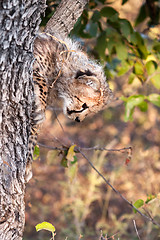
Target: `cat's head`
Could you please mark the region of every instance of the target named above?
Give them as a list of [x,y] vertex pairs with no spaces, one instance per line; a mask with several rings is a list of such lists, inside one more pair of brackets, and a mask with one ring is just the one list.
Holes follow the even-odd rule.
[[78,122],[80,122],[87,116],[92,115],[98,112],[106,107],[111,101],[113,97],[113,94],[106,81],[106,78],[101,67],[98,65],[94,65],[92,66],[88,66],[88,68],[82,70],[82,69],[77,70],[72,78],[69,82],[67,91],[61,96],[63,99],[63,108],[64,112],[69,118]]

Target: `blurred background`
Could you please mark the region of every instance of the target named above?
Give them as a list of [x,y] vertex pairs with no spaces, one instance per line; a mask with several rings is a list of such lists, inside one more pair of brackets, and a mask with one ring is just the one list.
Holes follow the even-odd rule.
[[[47,109],[45,122],[38,139],[39,146],[36,150],[33,165],[33,177],[27,186],[25,199],[26,205],[26,222],[24,240],[46,240],[51,238],[51,234],[46,231],[36,232],[35,225],[44,221],[52,223],[56,229],[56,240],[66,239],[71,240],[81,239],[92,240],[104,239],[99,235],[103,235],[105,239],[113,239],[134,240],[138,239],[149,240],[160,240],[160,228],[133,211],[133,210],[120,196],[116,194],[90,166],[85,158],[81,154],[72,152],[75,156],[72,168],[66,159],[67,151],[60,151],[49,149],[45,146],[64,148],[63,146],[69,147],[74,144],[84,148],[97,147],[112,149],[132,147],[132,157],[127,150],[118,152],[108,151],[82,150],[94,165],[119,192],[133,204],[138,200],[143,200],[139,210],[156,221],[160,224],[160,94],[160,41],[159,34],[160,26],[159,22],[160,4],[159,0],[91,0],[85,9],[72,32],[71,37],[82,44],[82,49],[104,66],[107,80],[117,99],[105,110],[90,118],[85,119],[82,123],[73,122],[65,117],[60,108]],[[60,1],[47,1],[48,7],[46,11],[46,16],[42,18],[42,29],[54,12]],[[136,234],[136,227],[140,237]]]

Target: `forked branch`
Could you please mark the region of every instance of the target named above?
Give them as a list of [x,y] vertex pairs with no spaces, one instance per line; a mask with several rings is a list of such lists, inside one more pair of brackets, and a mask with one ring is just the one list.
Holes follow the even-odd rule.
[[54,14],[48,22],[46,26],[44,31],[51,34],[51,35],[55,35],[55,33],[57,33],[62,36],[67,36],[73,28],[74,25],[82,13],[83,10],[85,5],[87,4],[88,0],[62,0],[58,7],[57,8]]

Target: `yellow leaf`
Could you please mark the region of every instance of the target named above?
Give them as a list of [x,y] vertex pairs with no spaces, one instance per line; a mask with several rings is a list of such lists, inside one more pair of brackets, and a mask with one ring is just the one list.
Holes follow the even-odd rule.
[[53,233],[54,231],[55,233],[55,227],[50,223],[46,222],[42,222],[42,223],[36,225],[35,227],[37,232],[41,230],[47,230]]
[[75,155],[74,149],[76,146],[77,145],[73,145],[69,148],[66,158],[70,161],[74,160],[73,159],[74,154]]
[[145,61],[146,62],[153,61],[157,62],[157,60],[155,56],[153,55],[148,55]]

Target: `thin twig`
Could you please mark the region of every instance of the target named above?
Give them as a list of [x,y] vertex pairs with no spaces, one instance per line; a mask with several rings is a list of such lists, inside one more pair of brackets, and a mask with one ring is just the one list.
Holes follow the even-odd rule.
[[54,109],[54,113],[57,121],[59,125],[62,130],[62,131],[65,135],[66,133],[60,121],[59,120],[55,110]]
[[63,147],[54,147],[50,146],[40,143],[37,144],[40,146],[51,150],[64,151],[68,149],[68,148],[64,146],[65,147],[61,146]]
[[[83,147],[76,147],[74,148],[75,152],[78,152],[79,154],[80,150],[91,151],[91,150],[100,151],[116,152],[122,152],[122,153],[128,150],[128,151],[132,151],[132,147],[129,147],[117,149],[111,149],[100,147],[95,146],[93,147],[87,147],[89,148]],[[57,150],[61,151],[68,150],[70,146],[55,147],[47,145],[40,143],[38,143],[39,146],[44,147],[51,150]],[[131,153],[130,154],[131,156]]]
[[154,218],[152,217],[150,212],[144,207],[143,206],[143,210],[144,210],[147,215],[148,213],[148,216],[152,219]]
[[95,146],[93,147],[88,147],[90,148],[82,147],[78,147],[78,149],[81,149],[87,151],[94,150],[98,151],[96,150],[103,151],[107,151],[110,152],[108,151],[113,152],[122,152],[122,153],[127,150],[128,150],[132,151],[132,147],[129,147],[117,149],[111,149],[100,147]]
[[139,240],[141,240],[141,238],[140,237],[137,229],[135,220],[133,220],[134,227]]
[[134,209],[142,216],[149,221],[150,221],[155,225],[159,226],[160,228],[160,223],[159,225],[156,221],[155,223],[155,220],[147,216],[140,211],[130,202],[116,189],[112,186],[108,180],[102,175],[92,163],[80,149],[79,150],[79,151],[83,157],[87,160],[90,165],[98,174],[107,184],[108,185],[112,188],[113,191],[117,193],[120,197],[132,207],[132,209]]

